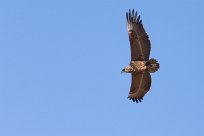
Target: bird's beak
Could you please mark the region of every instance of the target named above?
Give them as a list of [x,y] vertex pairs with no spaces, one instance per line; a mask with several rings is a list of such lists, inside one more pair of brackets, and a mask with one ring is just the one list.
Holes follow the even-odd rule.
[[122,69],[121,74],[124,73],[125,73],[125,69]]

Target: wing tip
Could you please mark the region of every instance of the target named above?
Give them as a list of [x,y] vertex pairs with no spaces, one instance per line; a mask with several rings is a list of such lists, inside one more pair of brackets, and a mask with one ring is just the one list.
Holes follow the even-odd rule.
[[141,24],[142,22],[141,18],[140,20],[140,15],[138,15],[137,11],[134,10],[134,8],[131,10],[130,8],[128,12],[126,12],[126,16],[127,22],[136,23],[137,23]]
[[143,99],[143,97],[138,98],[140,97],[136,98],[138,97],[132,97],[128,96],[128,99],[133,101],[134,102],[139,103],[140,102],[141,103]]

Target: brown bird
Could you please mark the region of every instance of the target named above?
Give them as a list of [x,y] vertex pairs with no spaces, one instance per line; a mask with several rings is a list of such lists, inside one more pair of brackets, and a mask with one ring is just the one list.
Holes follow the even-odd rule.
[[127,28],[130,42],[131,52],[131,60],[129,65],[123,69],[122,68],[122,73],[131,73],[132,79],[132,81],[128,98],[134,102],[141,102],[141,100],[143,100],[144,95],[149,91],[151,84],[151,77],[150,73],[152,73],[156,72],[159,68],[159,64],[156,59],[152,58],[153,59],[149,59],[151,47],[149,37],[145,31],[142,24],[142,21],[139,14],[138,16],[136,11],[135,13],[133,8],[132,12],[130,9],[126,14],[127,24]]

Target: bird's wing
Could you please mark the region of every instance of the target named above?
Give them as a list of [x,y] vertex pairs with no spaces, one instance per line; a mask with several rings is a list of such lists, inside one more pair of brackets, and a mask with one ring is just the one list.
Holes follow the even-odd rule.
[[142,72],[144,73],[133,74],[132,72],[132,81],[130,90],[128,98],[131,100],[133,100],[134,103],[136,101],[137,102],[139,101],[140,103],[142,99],[143,100],[144,95],[149,91],[151,84],[151,76],[149,72],[147,71]]
[[140,20],[140,15],[138,16],[136,11],[135,13],[133,8],[132,12],[130,9],[126,14],[127,24],[128,33],[130,42],[131,50],[131,61],[147,61],[149,58],[151,46],[149,38],[143,27],[142,22],[141,18]]

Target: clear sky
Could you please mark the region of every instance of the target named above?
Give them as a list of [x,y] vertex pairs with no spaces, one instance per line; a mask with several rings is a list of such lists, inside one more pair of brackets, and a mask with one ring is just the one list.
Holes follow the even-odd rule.
[[[2,0],[0,3],[0,136],[128,136],[132,135],[147,136],[204,136],[204,62],[204,46],[203,42],[204,38],[204,8],[204,4],[203,0],[187,0],[183,1],[173,0],[166,1],[162,0],[103,0],[99,1],[93,0],[83,0],[79,1],[59,0]],[[129,64],[130,58],[130,50],[128,37],[126,27],[125,12],[133,8],[138,11],[142,18],[144,26],[149,35],[152,44],[151,57],[158,59],[161,65],[160,70],[156,73],[152,74],[152,86],[150,92],[144,97],[144,101],[138,105],[127,99],[130,86],[130,74],[120,74],[123,67]]]

